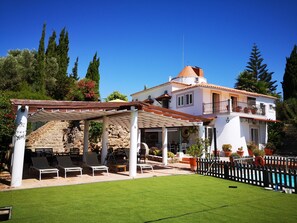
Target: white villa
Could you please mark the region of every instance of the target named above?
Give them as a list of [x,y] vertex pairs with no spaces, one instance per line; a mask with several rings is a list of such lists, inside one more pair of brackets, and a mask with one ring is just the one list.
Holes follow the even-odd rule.
[[[209,154],[214,149],[214,145],[217,144],[217,149],[222,150],[222,144],[231,144],[233,152],[236,152],[237,148],[242,147],[245,151],[244,155],[248,155],[247,150],[247,144],[252,141],[262,147],[267,143],[268,136],[267,131],[267,122],[276,122],[275,102],[276,98],[271,96],[210,84],[204,76],[202,68],[197,67],[187,66],[174,78],[170,78],[168,82],[137,92],[132,94],[132,101],[141,101],[173,110],[193,115],[213,119],[210,123],[205,124],[202,135],[210,139],[211,143]],[[176,152],[185,151],[193,139],[188,134],[188,129],[184,127],[182,128],[172,128],[168,130],[168,135],[169,151]],[[160,147],[162,140],[161,129],[144,129],[142,133],[142,141],[146,142],[150,147],[153,146]],[[216,143],[213,139],[216,138]]]

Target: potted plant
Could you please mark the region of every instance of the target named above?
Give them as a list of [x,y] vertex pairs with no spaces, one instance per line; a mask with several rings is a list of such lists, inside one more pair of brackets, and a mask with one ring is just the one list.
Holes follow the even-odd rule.
[[190,159],[189,157],[190,166],[192,171],[195,171],[197,168],[197,158],[202,156],[203,154],[203,153],[209,144],[208,139],[197,138],[195,141],[195,143],[190,146],[187,150],[187,152],[191,157]]
[[264,154],[265,154],[264,150],[261,150],[258,148],[254,149],[253,151],[255,158],[255,165],[257,166],[261,165],[259,166],[263,166],[265,165]]
[[235,109],[236,112],[241,112],[242,111],[242,107],[241,106],[237,106]]
[[247,145],[249,156],[253,156],[254,155],[253,150],[257,149],[259,147],[253,142],[251,142],[248,144]]
[[241,157],[236,153],[231,153],[230,157],[229,158],[231,163],[233,163],[234,159],[237,159]]
[[237,154],[241,157],[243,157],[244,151],[243,152],[243,147],[239,147],[237,150]]
[[222,149],[224,152],[226,157],[229,157],[232,153],[232,145],[230,144],[224,144],[222,145]]
[[252,110],[248,107],[245,107],[244,110],[245,113],[248,113]]
[[274,152],[276,148],[275,146],[272,142],[268,142],[265,147],[264,149],[265,153],[265,155],[273,155]]
[[256,106],[253,106],[251,109],[252,114],[256,114],[258,109]]

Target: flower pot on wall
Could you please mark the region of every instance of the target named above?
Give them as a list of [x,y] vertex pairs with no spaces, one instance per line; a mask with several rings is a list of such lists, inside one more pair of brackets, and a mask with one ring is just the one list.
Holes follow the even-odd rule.
[[264,157],[260,156],[256,156],[255,159],[255,165],[258,166],[265,166],[265,162]]
[[253,150],[252,149],[248,149],[248,152],[249,156],[253,156]]
[[240,157],[243,157],[244,151],[242,150],[238,150],[237,153]]
[[226,157],[230,157],[232,153],[232,151],[224,151]]
[[273,151],[274,152],[272,149],[268,148],[264,148],[265,154],[266,155],[273,155]]

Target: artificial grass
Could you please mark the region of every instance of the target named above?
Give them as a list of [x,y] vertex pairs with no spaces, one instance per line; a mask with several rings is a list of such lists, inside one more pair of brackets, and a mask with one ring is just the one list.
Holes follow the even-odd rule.
[[[12,205],[13,209],[11,222],[107,222],[194,222],[296,222],[297,216],[296,206],[297,202],[297,194],[287,194],[271,191],[267,191],[260,187],[199,175],[182,175],[180,176],[160,177],[132,180],[65,186],[23,190],[5,191],[0,192],[0,206]],[[230,185],[238,187],[229,189]]]

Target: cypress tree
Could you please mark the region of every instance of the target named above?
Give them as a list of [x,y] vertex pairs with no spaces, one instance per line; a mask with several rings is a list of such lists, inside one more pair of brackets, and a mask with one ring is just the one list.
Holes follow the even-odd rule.
[[283,94],[284,100],[285,100],[292,98],[296,98],[297,100],[297,47],[295,44],[294,47],[291,53],[290,57],[286,58],[286,63],[285,72],[283,78],[282,86],[283,90]]
[[46,53],[46,58],[57,57],[57,51],[56,53],[57,49],[56,38],[56,33],[54,30],[53,32],[49,39],[47,48]]
[[99,56],[97,59],[97,51],[94,56],[92,61],[89,64],[87,72],[85,77],[92,80],[96,83],[96,87],[97,93],[100,99],[99,86],[100,78],[99,67],[100,63]]
[[79,79],[78,74],[78,62],[79,58],[77,57],[73,68],[72,69],[72,74],[70,74],[70,77],[76,81]]
[[54,97],[55,99],[60,100],[64,99],[68,92],[70,87],[70,83],[69,79],[67,75],[67,70],[69,62],[68,52],[69,50],[69,44],[68,33],[64,27],[60,34],[59,39],[59,43],[57,47],[57,60],[59,65],[59,69],[56,77],[57,83],[56,89]]
[[46,24],[43,25],[42,35],[40,40],[39,45],[37,56],[37,60],[36,73],[33,79],[34,87],[35,90],[40,93],[45,94],[45,51],[45,47],[44,45],[46,28]]

